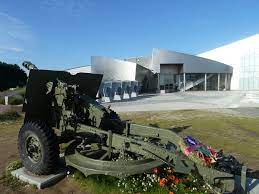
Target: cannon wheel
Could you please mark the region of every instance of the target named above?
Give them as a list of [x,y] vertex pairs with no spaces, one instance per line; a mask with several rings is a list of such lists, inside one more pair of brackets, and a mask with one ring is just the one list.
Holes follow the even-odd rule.
[[46,125],[38,122],[26,122],[22,127],[19,132],[18,141],[18,146],[20,157],[25,168],[35,174],[41,175],[45,174],[49,174],[53,172],[56,166],[59,159],[59,147],[58,140],[56,135],[52,129]]
[[144,173],[148,173],[152,172],[152,169],[159,166],[162,166],[164,163],[161,161],[151,159],[147,159],[143,158],[126,160],[122,159],[118,160],[113,160],[105,154],[107,150],[101,149],[103,148],[97,149],[92,149],[86,150],[82,149],[80,152],[78,149],[81,141],[77,139],[71,143],[66,149],[65,156],[66,165],[70,166],[82,172],[86,176],[97,174],[101,174],[113,176],[119,178],[123,178],[131,175]]

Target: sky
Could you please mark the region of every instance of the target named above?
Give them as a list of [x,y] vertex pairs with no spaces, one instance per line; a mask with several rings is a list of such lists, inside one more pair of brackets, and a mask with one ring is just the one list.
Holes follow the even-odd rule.
[[28,0],[24,1],[18,0],[0,0],[0,61],[20,64],[27,59],[42,69],[51,69],[62,70],[79,66],[90,65],[90,56],[105,56],[122,59],[129,57],[150,55],[153,48],[159,48],[192,54],[198,54],[249,36],[259,33],[259,0],[253,0],[132,0]]

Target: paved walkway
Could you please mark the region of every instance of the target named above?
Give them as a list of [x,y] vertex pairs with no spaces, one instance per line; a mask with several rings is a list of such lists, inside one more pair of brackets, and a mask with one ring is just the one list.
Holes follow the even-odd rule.
[[[213,91],[202,92],[182,92],[165,94],[153,95],[142,96],[130,101],[118,102],[108,103],[104,104],[105,106],[110,105],[112,109],[118,112],[148,111],[174,110],[195,109],[208,109],[231,108],[241,108],[240,110],[245,107],[254,108],[259,108],[259,91],[246,92],[240,91],[219,91],[221,92]],[[251,108],[250,113],[247,110],[247,114],[254,114],[254,112]]]

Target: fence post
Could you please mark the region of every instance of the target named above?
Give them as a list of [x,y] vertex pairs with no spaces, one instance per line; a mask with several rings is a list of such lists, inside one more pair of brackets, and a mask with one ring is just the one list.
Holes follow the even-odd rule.
[[5,96],[5,105],[8,105],[8,96]]

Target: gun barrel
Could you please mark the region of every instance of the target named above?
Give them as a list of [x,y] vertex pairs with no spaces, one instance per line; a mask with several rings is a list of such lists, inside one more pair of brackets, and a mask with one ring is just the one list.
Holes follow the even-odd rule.
[[34,69],[32,70],[36,70],[39,69],[35,66],[37,65],[35,65],[29,61],[25,61],[22,63],[22,67],[23,65],[26,69],[30,70]]

